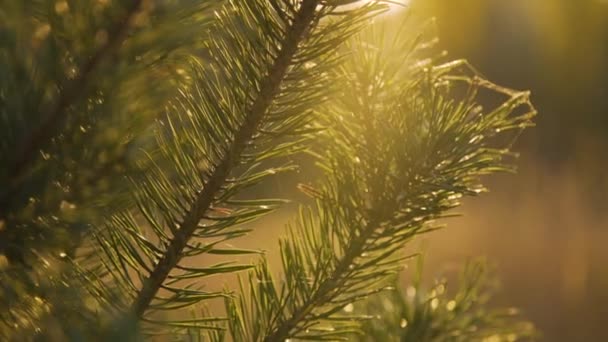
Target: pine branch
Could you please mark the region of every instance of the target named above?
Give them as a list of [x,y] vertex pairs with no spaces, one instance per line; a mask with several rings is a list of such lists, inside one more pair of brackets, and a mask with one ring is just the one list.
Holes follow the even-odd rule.
[[486,262],[482,260],[467,261],[459,275],[459,282],[454,286],[446,278],[436,279],[433,286],[425,286],[421,284],[421,278],[423,265],[421,256],[412,283],[407,289],[396,278],[393,284],[395,289],[355,305],[354,311],[372,318],[364,322],[363,327],[364,336],[354,338],[358,341],[383,341],[426,342],[450,340],[455,342],[482,341],[492,339],[514,341],[533,341],[539,335],[532,323],[524,320],[521,313],[516,308],[495,308],[489,303],[496,292],[496,282]]
[[[2,56],[0,84],[0,116],[6,136],[0,143],[4,189],[0,193],[0,258],[8,244],[37,268],[26,269],[9,259],[7,272],[0,260],[1,292],[11,295],[0,300],[5,312],[0,315],[0,337],[10,340],[21,333],[11,331],[15,323],[32,332],[52,319],[69,340],[77,336],[130,339],[139,333],[220,341],[230,334],[235,341],[283,341],[289,338],[328,340],[345,339],[358,331],[362,316],[342,313],[344,307],[386,289],[387,280],[401,268],[400,248],[418,234],[435,228],[430,222],[457,205],[459,196],[479,193],[478,176],[506,169],[501,160],[510,153],[504,149],[491,149],[499,132],[518,131],[530,125],[533,109],[519,116],[513,112],[529,105],[527,93],[511,91],[469,74],[465,60],[433,67],[434,57],[421,61],[413,52],[422,49],[419,38],[403,41],[395,37],[366,40],[356,35],[353,43],[342,44],[371,20],[390,1],[328,0],[293,0],[227,1],[215,9],[210,0],[158,1],[148,8],[146,0],[134,0],[125,5],[103,2],[90,9],[86,0],[55,3],[51,0],[0,9],[1,16],[13,11],[42,25],[42,31],[21,26],[26,20],[14,20],[5,31],[26,37],[6,43],[16,51]],[[278,208],[284,200],[248,198],[244,190],[278,173],[295,169],[293,164],[270,168],[267,163],[305,149],[313,155],[326,176],[318,189],[302,186],[315,200],[316,207],[300,211],[299,220],[280,241],[285,281],[277,287],[267,266],[224,262],[202,266],[189,264],[190,257],[257,254],[261,251],[224,246],[252,230],[242,225]],[[250,270],[249,295],[240,298],[240,308],[226,291],[207,292],[202,283],[207,277]],[[175,310],[216,298],[226,299],[228,319],[204,311],[191,319],[176,319]],[[481,87],[509,97],[500,107],[487,111],[477,108],[475,97]],[[167,82],[157,82],[172,74],[181,75]],[[77,28],[69,23],[95,21]],[[99,32],[104,42],[89,40]],[[461,84],[466,95],[451,89]],[[14,235],[3,241],[2,230]],[[127,117],[136,117],[133,131]],[[33,45],[21,53],[20,44]]]
[[65,85],[56,102],[49,110],[41,115],[40,124],[35,128],[24,138],[14,156],[14,163],[9,167],[7,176],[9,185],[0,198],[0,216],[4,216],[8,202],[14,193],[19,182],[18,177],[22,176],[25,167],[30,163],[40,149],[48,144],[66,118],[65,112],[73,102],[80,99],[86,90],[95,69],[117,50],[126,38],[134,17],[141,9],[144,0],[133,0],[122,19],[113,26],[108,39],[82,67],[74,80]]
[[[302,6],[302,1],[276,0],[268,2],[230,2],[216,13],[216,23],[210,27],[209,35],[217,37],[202,45],[208,60],[194,59],[189,72],[192,82],[180,89],[180,95],[168,104],[165,115],[155,125],[156,148],[147,153],[151,167],[143,180],[134,182],[135,210],[123,210],[94,230],[100,252],[100,261],[110,274],[102,287],[118,289],[124,299],[110,304],[107,309],[121,316],[128,311],[136,318],[134,303],[140,298],[144,285],[134,284],[134,278],[151,284],[150,275],[165,258],[168,248],[174,245],[176,236],[182,236],[185,219],[196,220],[192,211],[205,188],[212,184],[216,189],[211,202],[199,211],[200,219],[175,261],[175,265],[158,284],[158,289],[167,290],[171,296],[162,298],[154,291],[140,317],[147,322],[154,312],[192,305],[212,298],[225,297],[225,293],[210,293],[194,288],[205,277],[253,268],[251,264],[228,265],[224,263],[202,267],[187,266],[190,257],[212,254],[225,254],[220,245],[245,234],[250,230],[239,226],[274,210],[285,201],[273,199],[244,200],[239,198],[245,189],[281,172],[293,170],[293,165],[268,168],[265,161],[288,156],[301,150],[317,129],[309,123],[318,115],[316,108],[328,99],[328,87],[334,84],[330,72],[336,65],[335,47],[349,35],[354,26],[363,22],[379,7],[370,5],[336,20],[327,19],[323,24],[317,24],[333,10],[333,6],[316,6],[310,26],[289,61],[279,85],[259,123],[252,125],[249,108],[259,105],[260,89],[267,89],[268,77],[279,56],[284,54],[285,42]],[[250,250],[232,249],[229,254],[249,254]],[[234,143],[237,139],[243,146],[236,156]],[[153,325],[144,324],[153,335],[159,331]],[[252,135],[244,141],[240,138],[246,129]],[[209,182],[219,176],[221,184]],[[185,285],[181,280],[195,281]]]
[[358,256],[360,256],[366,243],[377,227],[377,223],[374,221],[366,226],[361,236],[352,241],[352,245],[347,254],[342,257],[330,276],[319,285],[318,289],[313,296],[298,308],[287,321],[281,323],[280,327],[265,337],[264,342],[284,341],[290,337],[298,334],[304,328],[297,328],[298,324],[307,318],[317,306],[321,303],[326,303],[331,301],[337,290],[341,289],[348,278],[344,275],[347,275],[350,267]]
[[[251,300],[241,299],[239,306],[228,304],[234,340],[282,341],[290,338],[315,339],[344,339],[357,330],[361,316],[339,313],[346,306],[385,290],[388,278],[398,272],[404,259],[398,255],[399,250],[416,235],[438,228],[432,222],[459,204],[458,197],[480,193],[479,175],[506,170],[502,159],[510,154],[506,149],[491,149],[488,145],[505,145],[491,138],[507,131],[519,131],[528,126],[535,113],[526,93],[498,87],[470,74],[463,61],[422,68],[415,55],[410,59],[410,49],[417,49],[421,41],[415,38],[413,44],[405,37],[390,38],[374,33],[367,38],[364,31],[350,46],[355,56],[340,69],[344,81],[342,94],[328,104],[325,126],[318,153],[314,153],[327,177],[319,190],[306,191],[317,199],[317,208],[300,213],[297,225],[289,230],[289,236],[280,242],[285,280],[278,292],[264,263],[250,277],[249,291]],[[476,94],[483,88],[507,96],[505,102],[485,113],[476,105]],[[463,83],[465,89],[453,90]]]
[[[410,223],[405,226],[409,228],[409,232],[397,238],[397,230],[391,230],[391,226],[398,227],[403,224],[402,219],[396,219],[395,214],[400,210],[391,206],[387,202],[387,205],[380,205],[370,210],[372,217],[364,219],[368,221],[362,229],[357,228],[356,225],[346,228],[359,232],[350,236],[350,240],[344,244],[348,246],[344,254],[339,257],[335,266],[332,266],[330,272],[323,277],[321,282],[315,286],[314,294],[297,308],[288,319],[280,323],[277,329],[271,332],[264,338],[264,342],[283,341],[291,337],[297,336],[302,332],[307,329],[307,325],[301,325],[302,322],[309,322],[329,316],[335,310],[331,309],[324,313],[314,314],[313,311],[328,303],[332,303],[337,297],[349,292],[356,293],[346,283],[352,280],[353,274],[369,267],[374,267],[376,263],[380,265],[394,254],[400,246],[399,244],[417,234],[429,231],[429,229],[423,229],[423,224],[419,222]],[[374,262],[366,262],[362,265],[357,265],[357,260],[368,251],[378,249],[383,235],[378,232],[383,229],[390,232],[384,232],[384,237],[389,237],[395,241],[390,242],[391,247],[383,247],[387,250]],[[339,204],[333,198],[323,197],[320,201],[330,201],[335,208],[339,208]],[[353,299],[367,297],[370,293],[363,295],[353,295]],[[414,189],[409,189],[412,196],[420,190]],[[340,215],[331,211],[325,214]],[[416,214],[415,212],[410,215],[410,221]],[[388,261],[389,265],[395,261]]]
[[318,4],[318,0],[304,0],[301,5],[287,34],[280,50],[261,87],[259,94],[246,114],[245,121],[236,136],[234,141],[221,162],[213,171],[196,200],[185,216],[166,251],[144,283],[131,307],[133,314],[137,317],[141,317],[171,271],[179,262],[183,250],[197,228],[199,222],[208,211],[216,195],[223,185],[230,172],[237,164],[247,144],[252,138],[277,93],[293,57],[297,53],[298,44],[302,41],[314,19],[315,9]]
[[[117,211],[133,205],[128,181],[141,179],[146,169],[140,167],[136,150],[150,145],[148,129],[161,108],[176,95],[176,85],[185,81],[177,72],[184,67],[184,57],[197,51],[212,17],[219,0],[169,1],[136,1],[91,3],[87,0],[59,1],[8,2],[0,11],[0,16],[7,19],[0,24],[0,35],[12,39],[2,39],[0,90],[0,149],[1,197],[8,193],[0,214],[1,306],[6,309],[0,317],[0,336],[8,340],[25,338],[29,330],[42,329],[43,340],[48,337],[47,330],[95,336],[102,326],[103,315],[89,305],[92,297],[100,303],[116,302],[116,292],[98,287],[99,255],[90,253],[89,233],[92,227]],[[16,151],[22,151],[26,140],[35,138],[42,129],[41,119],[55,115],[58,120],[49,120],[49,136],[35,142],[43,153],[42,158],[36,159],[36,150],[31,151],[31,160],[25,161],[19,174],[9,180],[10,167],[20,156],[13,156]]]

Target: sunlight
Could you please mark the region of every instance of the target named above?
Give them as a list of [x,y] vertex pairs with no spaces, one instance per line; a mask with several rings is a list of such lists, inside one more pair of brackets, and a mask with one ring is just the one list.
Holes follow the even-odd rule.
[[[380,0],[379,2],[383,3],[388,4],[389,8],[389,12],[393,13],[404,9],[407,8],[411,0],[383,0],[385,1]],[[370,2],[375,0],[366,0]]]
[[386,12],[392,14],[400,11],[407,8],[411,1],[412,0],[363,0],[359,3],[380,3],[385,4],[389,6],[389,10]]
[[388,4],[389,8],[387,14],[392,14],[403,11],[404,9],[408,8],[409,4],[410,4],[411,0],[388,0],[384,1],[379,1]]

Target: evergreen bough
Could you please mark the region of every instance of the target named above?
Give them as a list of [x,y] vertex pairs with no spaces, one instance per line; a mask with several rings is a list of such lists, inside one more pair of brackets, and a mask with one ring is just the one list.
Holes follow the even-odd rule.
[[[4,340],[135,340],[156,334],[160,339],[257,341],[374,339],[374,319],[358,303],[385,299],[406,259],[402,248],[417,235],[436,229],[435,220],[448,216],[461,197],[482,193],[479,176],[512,169],[505,162],[514,139],[536,114],[527,93],[498,86],[483,78],[463,60],[444,63],[444,55],[434,52],[435,41],[425,24],[408,15],[379,16],[395,5],[387,1],[323,0],[132,0],[126,1],[52,0],[20,1],[2,0],[0,10],[0,338]],[[276,280],[258,249],[230,247],[251,230],[246,223],[275,211],[285,200],[252,198],[247,189],[313,160],[322,176],[298,188],[309,196],[280,243],[282,273]],[[486,335],[517,339],[530,336],[529,329],[487,316],[484,320]],[[458,317],[447,315],[422,328],[418,340],[460,340],[453,335],[431,333],[458,324]],[[240,274],[240,287],[216,292],[203,289],[216,274]],[[478,105],[479,91],[501,96],[501,103],[488,109]],[[206,304],[217,298],[225,302],[225,312],[212,312]],[[206,254],[226,258],[222,263],[204,263]],[[231,262],[231,257],[253,256],[255,263]],[[199,312],[189,320],[177,312]],[[400,338],[409,342],[410,331]],[[297,153],[310,156],[285,158]]]

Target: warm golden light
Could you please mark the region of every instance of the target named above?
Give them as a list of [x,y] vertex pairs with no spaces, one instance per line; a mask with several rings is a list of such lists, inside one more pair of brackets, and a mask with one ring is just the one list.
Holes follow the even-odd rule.
[[364,0],[360,2],[357,4],[366,3],[364,4],[371,3],[377,3],[384,4],[389,6],[389,12],[392,14],[401,10],[406,9],[412,0]]
[[380,2],[388,4],[389,8],[389,12],[393,13],[407,8],[411,0],[387,0],[385,1],[378,1]]

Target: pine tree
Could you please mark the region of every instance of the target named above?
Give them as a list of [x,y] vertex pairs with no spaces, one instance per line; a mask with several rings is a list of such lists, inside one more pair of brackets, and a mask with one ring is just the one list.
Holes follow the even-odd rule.
[[[368,330],[370,316],[351,307],[360,301],[383,297],[404,263],[403,247],[416,236],[440,227],[434,221],[448,216],[461,197],[481,194],[480,175],[509,170],[510,145],[535,114],[527,93],[504,88],[487,81],[463,60],[445,63],[426,24],[408,16],[383,17],[390,1],[322,0],[141,0],[119,1],[60,0],[2,1],[0,8],[0,260],[0,335],[3,340],[136,340],[146,336],[187,340],[282,341],[295,339],[322,340],[349,339]],[[277,210],[286,200],[252,197],[248,189],[299,167],[298,163],[315,163],[322,176],[298,188],[309,196],[280,243],[282,273],[276,280],[261,252],[249,246],[226,248],[251,231],[247,223]],[[219,292],[203,289],[218,274],[238,274],[242,284]],[[500,336],[519,337],[517,327],[488,319],[488,331],[510,331]],[[478,104],[479,91],[501,96],[500,104],[486,109]],[[191,265],[191,257],[224,257],[223,263]],[[225,302],[225,312],[211,312],[207,305],[217,299]],[[239,256],[254,258],[254,264],[230,261]],[[190,310],[199,313],[186,320],[180,312]],[[452,318],[436,322],[450,326]]]

